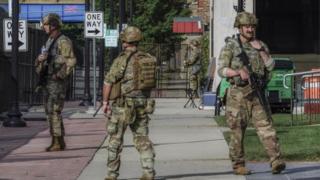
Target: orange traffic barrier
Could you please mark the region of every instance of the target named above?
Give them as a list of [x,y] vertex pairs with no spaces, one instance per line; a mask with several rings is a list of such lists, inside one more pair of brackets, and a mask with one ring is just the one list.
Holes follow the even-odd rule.
[[[305,113],[316,114],[320,113],[320,74],[316,74],[311,76],[310,75],[306,76],[304,76],[304,89],[303,93],[305,102],[304,105],[304,111]],[[312,69],[312,71],[317,70],[319,69]]]

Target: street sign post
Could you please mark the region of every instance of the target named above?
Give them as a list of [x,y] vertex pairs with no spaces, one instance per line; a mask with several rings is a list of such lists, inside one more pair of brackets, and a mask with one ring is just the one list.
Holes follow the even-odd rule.
[[[3,44],[4,49],[6,52],[10,52],[12,49],[12,20],[10,19],[4,19],[3,22],[4,31],[3,32],[4,46]],[[19,42],[18,40],[19,51],[23,51],[23,52],[27,51],[28,48],[27,43],[27,34],[28,36],[27,29],[27,21],[25,20],[19,20],[18,27],[19,31],[18,32]]]
[[86,12],[85,15],[85,37],[88,38],[102,38],[104,34],[103,30],[104,22],[103,18],[104,20],[103,12],[95,11],[91,12]]

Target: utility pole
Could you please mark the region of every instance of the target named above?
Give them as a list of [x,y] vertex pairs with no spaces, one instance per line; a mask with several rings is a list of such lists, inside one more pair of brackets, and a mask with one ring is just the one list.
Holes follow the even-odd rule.
[[[100,48],[99,48],[101,52],[100,51],[99,70],[99,85],[97,95],[97,101],[102,100],[102,93],[103,87],[104,75],[105,61],[104,63],[105,49],[105,43],[104,39],[101,39],[100,42]],[[105,9],[105,0],[101,0],[100,3],[100,9],[103,13],[104,15]]]
[[213,26],[214,28],[213,21],[213,2],[214,1],[210,0],[210,11],[209,9],[210,15],[210,21],[209,26],[210,24],[209,33],[209,59],[212,60],[213,60],[213,50],[214,42],[213,44],[214,39],[212,38],[214,38],[213,33]]
[[129,4],[128,7],[129,5],[129,19],[128,24],[132,24],[133,22],[133,17],[134,7],[134,3],[133,5],[134,1],[132,0],[128,0]]
[[13,84],[13,86],[11,96],[12,100],[11,107],[7,115],[9,117],[3,122],[3,126],[6,127],[25,127],[26,123],[21,116],[22,116],[22,114],[19,109],[19,80],[18,76],[19,68],[18,63],[19,53],[18,44],[19,38],[18,40],[19,22],[19,1],[17,0],[12,0],[12,50],[11,57],[12,57],[11,64],[11,77]]
[[[85,77],[84,94],[81,103],[78,105],[83,106],[93,106],[92,99],[90,92],[90,42],[91,42],[89,38],[85,38],[85,50],[84,55],[85,73]],[[86,12],[90,10],[90,0],[86,0],[85,3],[86,4],[85,9]]]
[[[114,0],[109,0],[110,11],[109,12],[109,27],[110,25],[109,29],[115,29],[114,16]],[[111,65],[113,60],[115,56],[115,48],[111,47],[110,46],[109,53],[109,62],[110,62],[109,64]]]
[[[119,34],[121,33],[123,29],[122,28],[123,25],[125,20],[125,0],[119,0]],[[121,52],[122,48],[121,42],[119,42],[119,49],[118,47],[119,54]]]

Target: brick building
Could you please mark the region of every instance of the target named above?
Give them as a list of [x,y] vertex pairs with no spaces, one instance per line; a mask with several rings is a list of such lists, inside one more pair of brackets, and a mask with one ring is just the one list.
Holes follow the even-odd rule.
[[[192,16],[197,16],[201,17],[203,24],[206,27],[208,27],[210,20],[210,11],[209,13],[210,5],[210,1],[208,0],[188,0],[189,8],[190,8],[192,12]],[[208,30],[208,28],[204,28],[207,30]]]

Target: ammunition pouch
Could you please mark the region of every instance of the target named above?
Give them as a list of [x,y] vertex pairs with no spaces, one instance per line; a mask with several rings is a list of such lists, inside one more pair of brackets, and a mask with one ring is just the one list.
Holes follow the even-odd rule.
[[111,91],[109,97],[110,100],[114,100],[120,97],[121,95],[121,83],[120,81],[112,85]]

